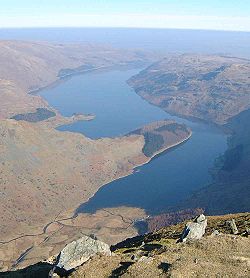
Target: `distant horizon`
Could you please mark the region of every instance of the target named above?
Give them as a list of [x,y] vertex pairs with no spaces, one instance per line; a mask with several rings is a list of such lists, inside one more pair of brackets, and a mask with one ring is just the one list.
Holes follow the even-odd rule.
[[67,29],[121,29],[148,30],[166,30],[187,31],[202,31],[219,32],[223,32],[244,33],[250,33],[250,30],[237,30],[217,29],[206,29],[178,28],[158,27],[125,27],[105,26],[27,26],[17,27],[19,26],[1,27],[0,25],[0,30],[17,29]]
[[1,2],[0,19],[0,28],[51,28],[55,27],[103,28],[133,28],[166,29],[179,29],[229,31],[237,31],[250,32],[250,5],[249,0],[206,0],[202,1],[198,0],[179,1],[175,0],[128,0],[124,1],[110,0],[52,0],[44,0],[40,1],[28,0],[10,0]]

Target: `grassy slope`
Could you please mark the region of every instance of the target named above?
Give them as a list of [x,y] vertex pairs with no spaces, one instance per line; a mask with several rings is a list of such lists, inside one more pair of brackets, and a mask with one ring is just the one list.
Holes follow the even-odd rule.
[[[250,213],[208,217],[208,225],[205,236],[201,240],[192,242],[182,243],[177,243],[175,239],[179,238],[186,222],[163,228],[153,233],[129,239],[120,243],[113,247],[114,255],[110,257],[102,256],[95,256],[86,263],[78,268],[70,274],[70,278],[77,278],[84,277],[88,278],[133,277],[181,277],[249,277],[250,269],[250,242],[249,237],[245,237],[244,233],[250,226]],[[41,278],[46,277],[52,266],[39,264],[15,272],[2,274],[2,277],[35,277]],[[239,235],[230,235],[231,231],[226,221],[234,219],[239,230]],[[221,234],[217,236],[210,235],[216,228]]]
[[[184,227],[184,223],[164,228],[154,233],[131,239],[119,244],[115,248],[115,256],[111,257],[97,257],[91,260],[70,275],[75,278],[82,277],[249,277],[250,265],[250,252],[250,243],[249,238],[231,235],[226,221],[234,218],[241,234],[250,224],[250,213],[243,214],[209,217],[208,220],[208,227],[204,238],[196,242],[180,243],[177,244],[176,241]],[[224,233],[218,236],[210,236],[214,228]]]

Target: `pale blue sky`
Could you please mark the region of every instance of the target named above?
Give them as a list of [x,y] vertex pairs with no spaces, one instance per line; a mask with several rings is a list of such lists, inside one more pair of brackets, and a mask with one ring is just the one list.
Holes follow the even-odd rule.
[[54,27],[61,26],[112,27],[127,27],[170,28],[205,29],[250,31],[250,0],[156,0],[73,0],[0,0],[0,27]]

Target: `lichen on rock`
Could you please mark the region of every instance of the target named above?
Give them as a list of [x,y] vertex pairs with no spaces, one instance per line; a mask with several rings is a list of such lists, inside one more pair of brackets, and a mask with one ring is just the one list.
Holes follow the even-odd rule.
[[57,265],[56,266],[65,270],[68,271],[77,267],[81,265],[95,255],[100,254],[110,256],[111,254],[110,248],[109,245],[99,240],[95,239],[94,239],[88,236],[83,236],[83,237],[66,245],[64,249],[60,252]]

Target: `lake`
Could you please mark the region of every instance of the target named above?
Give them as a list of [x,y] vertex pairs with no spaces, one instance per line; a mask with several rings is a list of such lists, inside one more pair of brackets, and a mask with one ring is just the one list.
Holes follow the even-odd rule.
[[102,187],[89,201],[78,208],[76,212],[94,212],[98,209],[110,207],[117,207],[122,205],[143,208],[150,214],[159,213],[168,207],[176,204],[196,190],[208,184],[211,180],[209,172],[215,159],[227,149],[227,136],[217,128],[200,122],[194,122],[171,115],[150,104],[137,95],[126,82],[130,77],[138,73],[140,69],[117,70],[102,72],[92,72],[82,75],[76,75],[55,87],[43,90],[39,93],[54,107],[66,116],[70,116],[74,113],[91,113],[96,115],[95,119],[89,122],[83,121],[60,127],[59,130],[75,132],[79,132],[91,138],[112,137],[123,135],[141,126],[157,120],[168,119],[173,119],[180,123],[184,123],[192,128],[193,134],[188,141],[156,157],[148,164],[138,167],[134,174],[114,181]]

